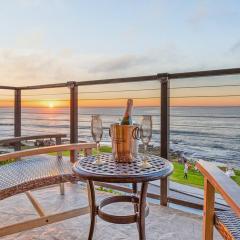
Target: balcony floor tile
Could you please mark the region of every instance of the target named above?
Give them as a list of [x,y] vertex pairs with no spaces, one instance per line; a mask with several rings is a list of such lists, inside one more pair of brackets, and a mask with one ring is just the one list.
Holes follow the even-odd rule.
[[[167,239],[182,240],[201,240],[201,228],[202,218],[196,215],[157,205],[151,204],[149,217],[146,220],[146,231],[148,240],[163,240]],[[39,228],[16,234],[3,237],[0,239],[7,240],[64,240],[87,239],[89,224],[89,216],[86,215]],[[77,184],[66,184],[66,193],[64,197],[59,194],[59,188],[55,187],[38,190],[33,192],[34,196],[39,200],[47,213],[52,213],[87,205],[87,194],[84,186]],[[1,201],[0,208],[0,226],[2,226],[24,220],[28,220],[37,216],[35,212],[24,194],[18,195]],[[126,225],[117,225],[105,222],[98,218],[94,239],[101,240],[111,239],[116,240],[130,239],[133,240],[138,239],[136,224]],[[132,207],[127,204],[114,204],[105,208],[112,213],[127,214],[132,211]],[[97,191],[98,199],[105,197],[108,193]],[[214,239],[222,239],[216,232]]]

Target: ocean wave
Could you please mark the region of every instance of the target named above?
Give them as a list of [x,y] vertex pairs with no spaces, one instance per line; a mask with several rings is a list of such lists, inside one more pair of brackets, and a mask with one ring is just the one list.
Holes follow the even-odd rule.
[[174,135],[185,135],[190,136],[188,135],[195,136],[217,136],[219,137],[224,135],[215,133],[203,132],[197,131],[185,130],[171,130],[170,133]]
[[[240,134],[238,123],[235,118],[240,117],[240,108],[226,108],[192,107],[182,108],[179,107],[175,108],[171,108],[171,114],[170,137],[170,146],[172,151],[183,152],[188,158],[203,159],[210,161],[229,162],[240,167]],[[81,108],[79,111],[79,139],[84,140],[91,140],[90,123],[90,117],[92,113],[101,114],[103,121],[104,135],[102,140],[109,143],[110,139],[108,135],[108,130],[111,122],[117,121],[123,110],[118,108]],[[66,121],[54,122],[53,120],[37,122],[29,121],[22,119],[23,127],[22,134],[30,134],[30,131],[25,131],[24,128],[46,133],[52,130],[55,132],[69,132],[69,127],[70,123]],[[160,126],[159,107],[153,108],[141,108],[135,107],[135,115],[148,114],[154,115],[153,120],[153,134],[151,143],[159,147],[160,137]],[[3,118],[1,122],[0,137],[10,136],[14,132],[9,130],[14,124],[10,121],[5,123]],[[23,109],[24,117],[34,118],[37,120],[39,117],[39,109],[35,109],[31,110]],[[51,118],[61,119],[68,119],[69,115],[68,111],[64,112],[59,110],[56,114],[50,112]],[[41,118],[48,120],[49,114],[42,114]],[[134,121],[139,122],[141,117],[132,116]],[[13,117],[13,114],[8,114],[9,117]],[[211,116],[211,120],[205,116]],[[0,110],[0,115],[4,114]],[[177,115],[182,117],[173,117]],[[193,117],[196,115],[200,117]],[[48,113],[49,109],[45,112]]]
[[35,124],[33,125],[21,125],[25,127],[29,127],[33,128],[31,127],[38,128],[47,128],[45,129],[52,128],[69,128],[69,125],[62,124],[58,125],[45,125],[39,124]]

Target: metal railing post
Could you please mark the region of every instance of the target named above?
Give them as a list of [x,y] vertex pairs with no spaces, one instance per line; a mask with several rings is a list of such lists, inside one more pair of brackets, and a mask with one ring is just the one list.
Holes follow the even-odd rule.
[[[161,157],[166,158],[164,159],[169,159],[169,135],[170,129],[169,125],[170,121],[169,112],[170,105],[169,104],[169,83],[168,76],[164,77],[161,77],[160,81],[161,83],[161,134],[160,132],[161,140],[160,142],[161,146]],[[169,181],[167,177],[162,179],[161,178],[160,200],[160,204],[164,206],[167,206],[168,202],[168,197]]]
[[[14,107],[14,136],[16,137],[20,137],[21,135],[21,90],[19,89],[15,89]],[[15,151],[21,150],[21,142],[17,142],[15,145]]]
[[[77,143],[78,141],[78,87],[76,84],[76,82],[68,82],[70,90],[70,143]],[[73,150],[74,151],[70,151],[70,159],[72,163],[76,161],[77,159],[77,152]]]

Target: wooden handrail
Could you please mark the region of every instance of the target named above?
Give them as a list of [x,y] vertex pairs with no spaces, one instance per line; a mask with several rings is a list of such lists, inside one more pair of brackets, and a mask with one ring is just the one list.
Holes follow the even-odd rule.
[[19,142],[29,140],[34,140],[48,138],[60,138],[67,137],[67,135],[65,134],[45,134],[41,135],[37,135],[25,136],[10,138],[2,139],[0,140],[0,144],[7,144]]
[[96,144],[94,143],[77,143],[75,144],[68,144],[51,146],[24,150],[16,152],[8,153],[0,155],[0,162],[3,161],[4,161],[17,158],[30,156],[42,154],[52,153],[53,152],[58,152],[74,150],[80,150],[96,148]]
[[8,86],[0,86],[0,89],[13,90],[18,89],[16,87]]
[[229,69],[223,69],[209,70],[203,71],[185,72],[173,73],[168,75],[168,78],[171,79],[177,79],[194,78],[203,77],[218,76],[229,75],[233,75],[240,74],[240,68],[231,68]]
[[222,195],[225,200],[240,218],[240,188],[232,179],[225,175],[223,171],[220,170],[217,166],[210,162],[202,161],[204,160],[199,160],[196,164],[196,165],[199,170],[213,187]]
[[[174,79],[179,79],[192,78],[199,77],[218,76],[231,75],[240,74],[240,68],[231,68],[229,69],[220,69],[212,70],[200,71],[190,72],[168,73],[161,73],[145,76],[129,77],[119,78],[107,79],[97,80],[93,80],[77,82],[75,84],[78,86],[94,85],[103,84],[124,83],[134,82],[151,81],[152,81],[163,78],[168,77],[169,80]],[[65,83],[48,84],[40,85],[26,86],[18,87],[0,86],[0,89],[9,89],[16,90],[14,89],[29,90],[38,89],[53,88],[57,88],[68,87],[71,82],[70,82]]]

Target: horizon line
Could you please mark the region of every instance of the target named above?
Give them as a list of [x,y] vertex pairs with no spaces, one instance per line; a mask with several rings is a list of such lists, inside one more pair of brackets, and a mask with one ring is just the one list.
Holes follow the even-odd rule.
[[[208,105],[210,106],[202,105],[190,105],[192,106],[186,105],[178,105],[174,106],[169,106],[170,108],[173,107],[193,107],[208,107],[212,108],[213,107],[217,108],[228,107],[240,107],[240,105]],[[23,108],[36,109],[69,109],[70,107],[71,106],[54,107],[50,107],[46,106],[46,107],[22,106],[22,110]],[[80,106],[77,108],[125,108],[125,106]],[[134,106],[134,108],[148,108],[161,107],[161,105],[156,105],[150,106],[152,105],[146,106],[147,105],[143,106]],[[14,108],[14,106],[0,106],[0,110],[2,108]]]

